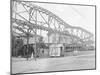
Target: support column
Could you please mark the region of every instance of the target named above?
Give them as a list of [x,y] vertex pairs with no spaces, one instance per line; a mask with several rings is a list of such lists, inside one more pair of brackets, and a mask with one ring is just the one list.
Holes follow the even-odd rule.
[[[50,44],[50,39],[49,36],[50,38],[49,34],[50,32],[48,30],[48,47]],[[50,28],[50,23],[49,25],[50,19],[50,15],[48,15],[48,28]],[[48,49],[48,55],[49,57],[49,53],[50,49]]]
[[[35,29],[35,59],[36,61],[37,51],[36,41],[37,39],[36,35],[37,33],[37,29]],[[34,11],[36,11],[35,16],[35,23],[37,26],[37,10]]]

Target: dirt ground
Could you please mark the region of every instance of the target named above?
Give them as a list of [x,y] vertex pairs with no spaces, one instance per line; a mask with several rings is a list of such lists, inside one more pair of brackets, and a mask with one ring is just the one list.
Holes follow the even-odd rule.
[[76,54],[69,53],[69,56],[67,53],[65,57],[57,57],[49,58],[51,57],[47,58],[37,58],[36,60],[33,58],[32,58],[28,60],[25,58],[16,58],[12,57],[12,72],[13,74],[18,73],[29,73],[33,72],[31,73],[37,72],[41,72],[54,71],[69,70],[73,70],[88,69],[94,69],[95,67],[95,51],[83,51],[79,52]]

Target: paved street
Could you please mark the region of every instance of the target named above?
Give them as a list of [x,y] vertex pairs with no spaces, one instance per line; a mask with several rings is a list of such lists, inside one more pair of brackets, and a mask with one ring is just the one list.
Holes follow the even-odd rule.
[[74,56],[59,57],[53,58],[40,58],[36,59],[36,61],[33,59],[29,59],[28,61],[24,58],[12,58],[12,73],[24,73],[37,72],[41,72],[52,71],[67,70],[71,70],[86,69],[91,69],[95,68],[95,52],[93,51],[87,51],[85,52],[81,52],[80,55]]

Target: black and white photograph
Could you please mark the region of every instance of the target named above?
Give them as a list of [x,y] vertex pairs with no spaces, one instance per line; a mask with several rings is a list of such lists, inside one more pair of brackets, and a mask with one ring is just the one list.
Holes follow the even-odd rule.
[[31,74],[38,73],[52,72],[67,71],[65,72],[70,71],[91,70],[95,70],[96,68],[96,31],[95,29],[96,25],[95,19],[96,13],[96,9],[95,5],[86,5],[76,4],[60,3],[32,1],[24,0],[26,1],[20,0],[11,0],[11,4],[10,2],[11,8],[10,14],[11,22],[11,48],[11,74],[28,74],[33,73]]

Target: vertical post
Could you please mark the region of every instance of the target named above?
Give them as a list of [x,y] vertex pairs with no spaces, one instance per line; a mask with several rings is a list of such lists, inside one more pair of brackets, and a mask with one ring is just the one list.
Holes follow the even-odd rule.
[[[61,35],[60,33],[58,37],[59,39],[59,44],[61,40],[60,35]],[[58,24],[59,28],[58,26],[60,32],[60,24],[58,22]]]
[[[13,9],[15,12],[17,12],[17,1],[13,1]],[[15,55],[17,56],[18,47],[17,45],[17,48],[15,48],[16,52],[15,50]],[[14,16],[16,20],[16,13],[15,14],[14,12],[12,18]],[[15,30],[16,32],[16,29]]]
[[[18,12],[17,11],[17,1],[15,1],[15,12]],[[15,20],[16,18],[16,13],[15,14]]]
[[61,34],[59,34],[58,39],[59,43],[62,43],[60,42],[61,40]]
[[[50,28],[49,22],[50,20],[50,16],[48,14],[48,28]],[[48,32],[48,44],[49,42],[49,30]]]
[[[37,29],[35,29],[35,59],[36,61],[37,52],[36,48],[37,49],[36,43],[37,37],[36,39]],[[35,23],[37,26],[37,10],[34,11],[36,11],[35,16]]]
[[[50,28],[50,24],[49,23],[50,19],[50,15],[48,15],[48,28]],[[49,45],[50,41],[49,34],[49,30],[48,32],[48,47]],[[49,55],[50,47],[48,50],[48,57]]]
[[[13,12],[14,2],[11,0],[11,6],[10,4],[11,10],[11,18],[10,16],[11,21],[10,19],[11,25],[11,35],[10,33],[11,39],[11,55],[12,57],[15,53],[12,51],[16,48],[13,48],[13,36],[12,32],[13,34],[12,29],[12,20]],[[15,40],[14,43],[15,45]]]
[[[29,27],[27,30],[27,59],[28,61],[28,57],[29,45]],[[31,9],[29,9],[29,23],[31,19]]]
[[28,54],[29,42],[29,28],[27,31],[27,61],[28,59]]

